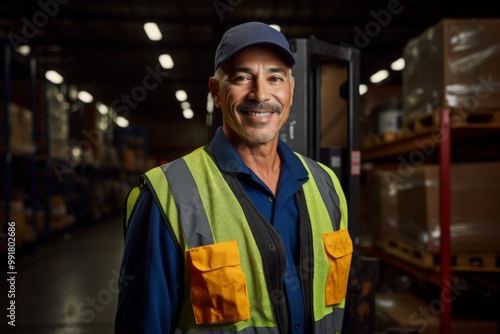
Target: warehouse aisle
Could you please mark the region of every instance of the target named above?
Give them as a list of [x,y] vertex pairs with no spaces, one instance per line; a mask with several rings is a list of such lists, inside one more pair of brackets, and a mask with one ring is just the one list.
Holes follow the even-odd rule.
[[49,245],[41,246],[34,252],[18,255],[16,286],[16,326],[5,329],[5,321],[0,326],[0,332],[20,334],[108,334],[112,333],[118,295],[118,277],[123,247],[123,237],[121,216],[111,220],[94,224],[63,236]]

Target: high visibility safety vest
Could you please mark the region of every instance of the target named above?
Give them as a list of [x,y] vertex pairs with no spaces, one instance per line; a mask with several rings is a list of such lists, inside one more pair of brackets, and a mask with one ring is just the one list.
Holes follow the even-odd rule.
[[[288,333],[289,321],[283,280],[285,273],[285,250],[280,238],[269,222],[259,213],[241,187],[235,175],[220,171],[213,159],[210,147],[206,146],[170,163],[153,169],[144,174],[140,185],[132,189],[127,199],[125,228],[133,212],[134,205],[143,186],[150,188],[172,234],[177,241],[180,251],[185,254],[185,295],[175,333],[218,333],[262,333],[269,334]],[[331,170],[321,164],[301,155],[297,154],[309,173],[309,178],[295,196],[299,212],[299,230],[301,247],[299,273],[304,299],[306,328],[313,328],[314,333],[341,332],[348,278],[353,249],[352,242],[347,231],[347,204],[338,179]]]

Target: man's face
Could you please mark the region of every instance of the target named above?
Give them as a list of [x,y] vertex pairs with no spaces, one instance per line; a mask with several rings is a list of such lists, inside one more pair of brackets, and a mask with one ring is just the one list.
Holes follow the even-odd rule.
[[223,74],[218,83],[212,79],[209,85],[214,98],[215,105],[222,109],[223,127],[225,134],[231,139],[240,139],[249,144],[266,143],[279,138],[279,132],[289,116],[293,97],[294,79],[291,75],[290,67],[282,58],[279,53],[271,47],[261,46],[254,46],[245,49],[236,54],[231,60],[222,65]]

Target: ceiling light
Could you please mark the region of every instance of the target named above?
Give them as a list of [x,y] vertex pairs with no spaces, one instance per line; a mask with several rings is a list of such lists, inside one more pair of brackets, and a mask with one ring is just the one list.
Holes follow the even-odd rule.
[[98,127],[99,129],[104,131],[105,130],[108,128],[108,124],[106,120],[105,119],[101,119],[98,124]]
[[61,84],[64,80],[62,76],[57,72],[53,70],[50,70],[45,73],[45,78],[55,84]]
[[175,94],[176,98],[179,102],[182,102],[187,100],[187,93],[183,90],[177,90]]
[[214,101],[211,93],[209,91],[207,98],[207,103],[206,108],[208,113],[212,113],[214,109]]
[[278,25],[274,24],[270,24],[269,26],[274,29],[278,31],[281,31],[281,27]]
[[21,46],[17,47],[16,51],[20,54],[24,56],[28,56],[30,54],[31,50],[30,46],[28,45],[19,45]]
[[100,102],[97,106],[97,108],[100,114],[104,115],[108,114],[108,110],[109,111],[107,106],[101,103]]
[[115,121],[118,126],[124,128],[129,126],[129,121],[125,118],[122,116],[118,116]]
[[93,96],[87,92],[85,91],[81,91],[79,92],[78,93],[78,99],[85,103],[91,103],[93,100]]
[[76,86],[74,85],[69,85],[68,88],[68,96],[71,100],[75,101],[78,97],[78,90]]
[[391,64],[391,69],[395,71],[399,71],[403,70],[405,66],[405,62],[404,58],[400,58],[398,59],[392,63]]
[[162,39],[162,35],[156,23],[152,22],[149,22],[144,24],[144,29],[149,39],[153,41],[157,41]]
[[183,116],[187,119],[192,119],[194,115],[194,113],[192,109],[184,109],[183,112]]
[[174,67],[174,63],[172,57],[168,54],[163,54],[159,56],[159,61],[161,66],[166,69],[170,69]]
[[183,109],[187,109],[191,108],[191,106],[189,102],[186,101],[181,103],[181,108]]
[[370,81],[373,83],[378,83],[384,80],[389,76],[389,72],[386,70],[380,70],[374,74],[370,77]]
[[360,84],[359,87],[359,94],[362,95],[366,93],[368,89],[367,85],[363,84]]

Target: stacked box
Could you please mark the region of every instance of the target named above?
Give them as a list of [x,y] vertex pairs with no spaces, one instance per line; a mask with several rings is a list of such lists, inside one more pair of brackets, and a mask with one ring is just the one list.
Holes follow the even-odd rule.
[[73,223],[71,216],[67,214],[67,208],[65,200],[61,195],[54,195],[50,197],[51,215],[51,226],[52,230],[57,231],[65,230],[66,228],[70,227]]
[[[451,216],[450,227],[451,249],[452,253],[468,252],[500,252],[500,193],[500,162],[483,162],[475,163],[452,164],[450,177],[451,191]],[[414,167],[413,173],[404,179],[398,191],[399,233],[402,240],[422,250],[438,254],[440,249],[440,210],[439,165],[424,165]]]
[[408,121],[434,112],[437,108],[444,107],[463,108],[471,112],[481,108],[500,108],[500,40],[498,36],[500,29],[500,19],[444,19],[439,22],[408,42],[403,49],[403,53],[406,64],[402,74],[403,80],[403,122]]
[[[10,204],[10,222],[15,222],[15,243],[17,248],[23,247],[25,245],[31,243],[35,241],[37,237],[37,233],[33,227],[29,224],[25,214],[25,202],[23,199],[19,199],[11,199]],[[0,228],[0,233],[7,234],[7,231],[4,230],[6,221],[5,212],[4,213],[5,202],[0,202],[0,217],[1,221]],[[0,245],[0,250],[1,249],[6,245],[4,244]]]
[[31,154],[35,152],[35,146],[33,142],[33,115],[32,111],[25,107],[14,103],[9,103],[9,117],[10,145],[13,152],[18,153]]
[[369,193],[368,204],[371,220],[374,226],[377,246],[384,246],[385,241],[395,240],[399,238],[398,186],[398,182],[393,182],[395,170],[374,170],[369,187]]
[[49,85],[47,88],[47,93],[49,113],[48,125],[50,138],[50,153],[52,158],[55,159],[63,160],[67,158],[69,147],[69,125],[68,104],[63,95],[56,87]]

